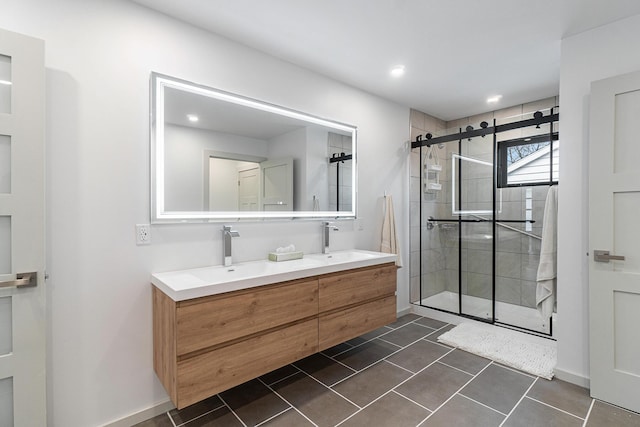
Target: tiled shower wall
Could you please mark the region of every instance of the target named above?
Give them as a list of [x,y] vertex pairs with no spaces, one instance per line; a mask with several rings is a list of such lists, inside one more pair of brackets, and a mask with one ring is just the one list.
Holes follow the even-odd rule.
[[[442,223],[428,231],[425,220],[430,216],[437,218],[453,218],[451,202],[451,154],[458,151],[458,143],[448,143],[442,148],[434,147],[442,166],[440,174],[441,191],[427,194],[420,186],[421,163],[418,149],[412,149],[410,174],[411,184],[410,200],[411,252],[411,301],[415,302],[446,290],[458,293],[459,269],[459,232],[457,223]],[[512,230],[498,226],[496,240],[496,300],[529,307],[535,307],[535,279],[539,261],[540,241]],[[482,239],[482,235],[492,235],[491,223],[477,224],[463,224],[462,263],[463,294],[486,298],[491,298],[491,278],[492,244],[491,239]],[[436,136],[444,134],[449,129],[463,128],[470,124],[476,127],[483,120],[492,124],[494,119],[498,120],[546,109],[558,105],[557,97],[538,101],[466,118],[445,122],[418,111],[411,110],[411,141],[419,134],[430,132]],[[536,235],[541,235],[542,222],[547,186],[502,189],[502,205],[496,219],[525,219],[527,206],[532,210],[533,227],[529,232]],[[481,200],[491,193],[492,179],[489,167],[465,174],[469,179],[463,181],[465,200],[475,208],[491,207],[491,199]],[[464,154],[480,160],[492,161],[492,138],[476,139],[462,146]],[[521,136],[517,130],[499,135],[499,139],[509,139]],[[422,296],[420,292],[420,263],[422,263]],[[422,255],[420,251],[420,230],[422,234]],[[525,225],[509,224],[523,230]],[[420,206],[422,202],[422,222],[420,216]],[[423,157],[428,154],[423,147]]]
[[[445,197],[442,191],[433,195],[425,195],[423,189],[420,188],[420,176],[422,169],[420,155],[420,149],[412,149],[410,165],[410,270],[410,289],[411,303],[420,300],[420,263],[422,263],[423,288],[422,299],[427,297],[426,291],[436,294],[446,289],[446,276],[445,259],[440,234],[427,231],[426,220],[429,216],[437,217],[442,214],[446,214],[444,210]],[[411,140],[414,141],[417,135],[429,132],[435,135],[445,131],[447,127],[446,122],[415,110],[411,110]],[[441,174],[444,178],[444,166],[446,162],[444,157],[440,163],[444,165]],[[420,215],[420,206],[422,202],[422,221]],[[420,250],[420,240],[422,236],[422,254]],[[447,186],[443,182],[443,187]]]

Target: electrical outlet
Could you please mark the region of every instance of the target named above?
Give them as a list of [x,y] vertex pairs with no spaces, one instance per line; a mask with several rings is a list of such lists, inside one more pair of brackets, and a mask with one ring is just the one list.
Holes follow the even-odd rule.
[[136,224],[136,245],[149,245],[151,241],[151,232],[149,224]]

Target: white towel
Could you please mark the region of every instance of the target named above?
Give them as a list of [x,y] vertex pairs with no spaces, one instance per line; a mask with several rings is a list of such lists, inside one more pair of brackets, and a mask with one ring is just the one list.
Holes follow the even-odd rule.
[[543,221],[541,250],[540,253],[540,260],[537,273],[536,303],[538,310],[544,319],[548,319],[552,315],[555,303],[556,285],[557,263],[557,186],[550,186],[546,199]]
[[400,246],[398,241],[398,237],[396,232],[395,221],[392,198],[389,194],[385,198],[385,211],[382,229],[382,234],[381,238],[380,251],[386,253],[396,254],[396,267],[402,267],[402,261],[400,251]]

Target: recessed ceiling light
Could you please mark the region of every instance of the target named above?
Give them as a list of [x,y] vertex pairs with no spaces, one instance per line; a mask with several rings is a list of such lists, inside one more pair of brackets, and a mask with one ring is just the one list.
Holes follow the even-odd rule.
[[188,114],[187,117],[190,122],[198,122],[199,118],[197,115],[192,114]]
[[502,95],[494,95],[496,96],[492,96],[488,98],[487,99],[487,103],[497,103],[502,97]]
[[391,69],[390,74],[394,77],[399,77],[405,74],[405,66],[403,65],[397,65]]
[[5,85],[12,85],[12,82],[10,81],[4,80],[0,80],[0,84]]

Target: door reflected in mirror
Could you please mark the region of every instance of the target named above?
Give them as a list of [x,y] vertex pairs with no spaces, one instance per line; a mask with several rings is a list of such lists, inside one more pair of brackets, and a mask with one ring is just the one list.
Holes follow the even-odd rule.
[[356,214],[356,127],[339,123],[177,79],[153,73],[151,78],[152,98],[151,142],[152,186],[152,222],[277,218],[353,218]]

